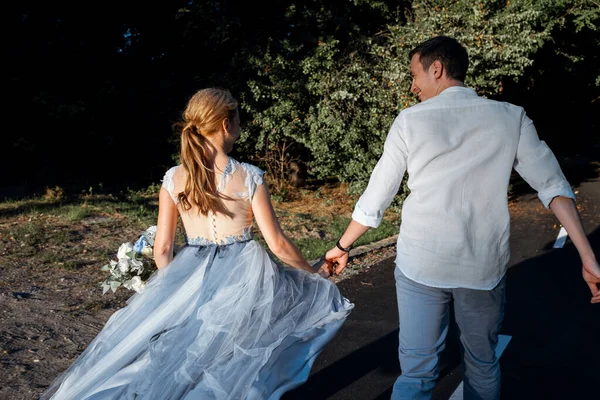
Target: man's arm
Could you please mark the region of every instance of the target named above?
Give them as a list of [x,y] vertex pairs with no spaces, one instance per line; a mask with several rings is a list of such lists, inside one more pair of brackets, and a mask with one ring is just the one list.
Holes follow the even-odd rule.
[[[402,137],[402,113],[393,123],[386,139],[383,153],[372,173],[367,188],[360,198],[355,207],[351,222],[338,242],[342,248],[348,248],[371,227],[376,228],[381,222],[384,211],[388,208],[398,191],[407,168],[408,149]],[[348,261],[348,252],[342,250],[336,246],[326,253],[325,259],[333,264],[338,264],[334,272],[338,276],[346,266]]]
[[575,199],[575,196],[554,154],[545,142],[540,140],[533,122],[523,112],[521,125],[521,129],[517,151],[514,164],[514,168],[519,174],[531,187],[537,191],[540,200],[547,209],[550,203],[555,197],[560,196]]
[[552,210],[571,238],[578,251],[583,263],[583,276],[592,293],[592,303],[600,303],[600,294],[598,288],[600,281],[600,270],[594,254],[584,231],[579,214],[574,204],[575,196],[559,165],[558,161],[546,143],[540,140],[532,121],[523,113],[522,117],[521,130],[514,168],[529,185],[537,191],[538,195],[544,206]]
[[600,291],[598,286],[600,283],[600,269],[593,250],[585,233],[579,213],[573,200],[569,198],[561,196],[557,196],[550,202],[550,208],[567,232],[571,240],[575,246],[580,256],[583,265],[582,270],[582,274],[591,291],[592,295],[591,303],[600,303]]

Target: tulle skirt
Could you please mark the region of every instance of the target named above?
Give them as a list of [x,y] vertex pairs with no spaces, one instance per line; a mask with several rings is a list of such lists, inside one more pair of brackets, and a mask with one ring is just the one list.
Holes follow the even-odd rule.
[[315,359],[340,328],[354,305],[341,295],[334,283],[315,274],[276,264],[260,244],[252,240],[225,245],[185,246],[168,266],[158,271],[150,278],[144,291],[133,295],[127,302],[127,306],[114,313],[101,331],[72,365],[53,382],[40,399],[142,399],[155,400],[178,399],[279,399],[281,395],[305,382]]

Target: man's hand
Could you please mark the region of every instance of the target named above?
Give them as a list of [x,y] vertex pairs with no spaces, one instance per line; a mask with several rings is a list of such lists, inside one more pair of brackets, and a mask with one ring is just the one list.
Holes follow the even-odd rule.
[[325,256],[326,261],[328,261],[333,267],[336,263],[338,268],[333,268],[333,273],[338,276],[345,268],[348,262],[349,253],[341,250],[336,246],[328,251]]
[[325,259],[322,265],[317,272],[321,277],[325,278],[329,278],[334,272],[334,264],[326,260]]
[[600,280],[600,268],[596,260],[591,260],[593,261],[584,262],[583,266],[582,271],[583,278],[588,285],[591,291],[592,295],[591,303],[600,303],[600,292],[599,288]]
[[[344,233],[337,242],[336,246],[327,252],[324,257],[325,259],[334,265],[337,264],[337,268],[334,269],[334,274],[339,275],[345,268],[348,262],[349,257],[349,253],[341,249],[349,249],[355,241],[367,231],[371,227],[363,225],[352,219],[349,224]],[[346,246],[341,248],[337,246]]]

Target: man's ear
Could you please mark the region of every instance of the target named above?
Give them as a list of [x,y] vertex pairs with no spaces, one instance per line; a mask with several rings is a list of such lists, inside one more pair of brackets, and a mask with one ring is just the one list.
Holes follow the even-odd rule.
[[444,72],[444,67],[442,63],[438,60],[435,60],[432,64],[430,68],[432,69],[434,76],[434,78],[439,79],[443,76]]

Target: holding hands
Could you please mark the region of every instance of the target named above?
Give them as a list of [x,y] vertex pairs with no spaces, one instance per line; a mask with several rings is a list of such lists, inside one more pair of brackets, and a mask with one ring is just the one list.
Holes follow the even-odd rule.
[[336,246],[331,249],[325,254],[324,259],[330,264],[330,274],[338,275],[346,268],[349,258],[349,254],[353,243],[365,233],[370,227],[361,224],[354,220],[351,220],[346,230],[339,240],[337,241]]
[[343,271],[347,265],[351,248],[343,248],[338,240],[335,247],[331,249],[326,253],[324,257],[331,265],[331,274],[339,275]]
[[339,275],[346,266],[348,261],[349,249],[342,248],[338,241],[335,247],[328,251],[318,262],[313,265],[313,268],[321,277],[328,278],[333,275]]
[[322,277],[327,279],[328,278],[332,275],[334,274],[334,263],[331,262],[325,259],[324,255],[323,257],[321,257],[319,261],[312,266],[314,273],[316,273]]

